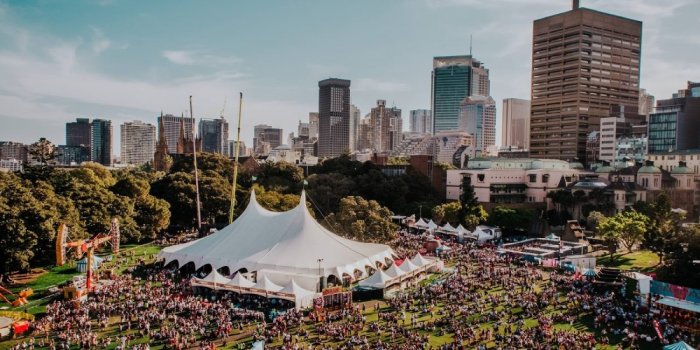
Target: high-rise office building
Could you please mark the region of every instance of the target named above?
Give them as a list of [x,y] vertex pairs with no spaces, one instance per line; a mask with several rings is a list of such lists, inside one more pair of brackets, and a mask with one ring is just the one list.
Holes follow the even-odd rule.
[[121,162],[125,164],[140,165],[153,161],[155,152],[156,134],[156,129],[154,125],[138,121],[126,122],[120,126],[121,136]]
[[226,154],[227,150],[229,133],[229,123],[222,117],[214,119],[201,119],[199,123],[199,136],[202,141],[202,151],[213,153]]
[[[599,155],[596,160],[612,163],[621,160],[616,157],[618,141],[624,138],[629,140],[624,142],[628,146],[640,143],[630,139],[638,137],[645,137],[645,135],[635,135],[634,127],[641,125],[646,121],[646,117],[638,114],[637,106],[630,107],[622,105],[618,106],[611,106],[611,110],[610,117],[600,118]],[[587,159],[587,164],[592,162]]]
[[257,149],[262,138],[262,135],[266,129],[272,128],[272,126],[265,124],[259,124],[254,126],[253,148],[254,152]]
[[76,118],[75,122],[66,123],[66,146],[80,146],[87,147],[89,152],[91,141],[91,123],[89,118]]
[[319,131],[319,114],[316,112],[310,112],[309,115],[309,135],[308,135],[310,139],[318,139]]
[[[233,140],[228,140],[227,147],[227,151],[226,155],[232,158],[234,158],[236,155],[235,149],[237,141]],[[246,156],[248,155],[246,146],[244,142],[240,140],[240,143],[238,153],[239,156]]]
[[395,107],[386,108],[386,100],[377,100],[377,106],[371,109],[370,117],[371,133],[371,149],[376,152],[390,152],[401,142],[402,136],[402,123],[401,110]]
[[456,56],[434,57],[433,62],[433,69],[431,79],[431,104],[433,128],[432,132],[454,131],[458,129],[461,102],[468,96],[490,96],[489,71],[477,60],[470,55]]
[[318,156],[322,158],[325,157],[336,157],[350,150],[350,80],[331,78],[319,82],[319,125]]
[[417,110],[411,110],[410,113],[409,128],[410,132],[421,134],[432,134],[432,128],[433,126],[431,110],[427,109],[419,109]]
[[304,137],[309,138],[310,134],[310,125],[307,121],[307,124],[300,121],[299,122],[297,130],[297,133],[299,137]]
[[638,113],[647,117],[648,119],[649,114],[653,113],[654,111],[655,97],[647,92],[645,89],[640,89],[639,98]]
[[110,120],[94,119],[91,124],[90,146],[91,160],[106,166],[112,166],[112,124]]
[[475,151],[481,154],[485,154],[488,148],[495,145],[496,130],[495,126],[496,116],[496,110],[495,101],[489,96],[472,96],[464,99],[461,106],[459,125],[459,130],[471,134],[474,140]]
[[79,165],[84,162],[89,161],[91,156],[88,147],[84,146],[76,146],[60,145],[56,147],[56,158],[55,160],[57,165],[66,166],[74,166]]
[[362,151],[367,150],[372,148],[372,132],[371,117],[368,113],[360,122],[358,129],[358,133],[357,150]]
[[0,141],[0,160],[10,160],[15,159],[23,163],[27,163],[28,159],[28,147],[22,143],[18,142],[10,141]]
[[254,142],[254,154],[259,155],[267,155],[269,151],[278,147],[283,143],[283,138],[284,136],[283,129],[270,127],[271,126],[262,124],[254,126],[254,135],[255,133]]
[[170,114],[162,115],[158,117],[158,124],[163,123],[163,127],[169,155],[178,153],[177,148],[178,140],[180,137],[181,126],[185,127],[184,128],[183,132],[186,138],[192,138],[192,131],[194,123],[191,118],[186,118],[183,116],[178,117]]
[[356,150],[357,139],[359,130],[359,125],[361,121],[361,113],[359,109],[354,105],[350,105],[350,133],[349,137],[350,147],[351,152]]
[[530,142],[530,153],[532,157],[585,161],[587,135],[592,131],[598,130],[601,118],[608,117],[611,105],[638,106],[642,22],[579,7],[578,0],[574,0],[573,10],[534,21],[533,31]]
[[528,149],[530,140],[530,101],[522,99],[512,98],[507,98],[503,100],[502,119],[502,137],[501,142],[503,147],[516,147],[520,149]]
[[698,130],[700,130],[700,83],[688,82],[687,89],[675,93],[671,99],[659,100],[658,99],[655,112],[649,115],[648,130],[648,153],[652,154],[686,150],[700,148],[700,139],[698,136]]

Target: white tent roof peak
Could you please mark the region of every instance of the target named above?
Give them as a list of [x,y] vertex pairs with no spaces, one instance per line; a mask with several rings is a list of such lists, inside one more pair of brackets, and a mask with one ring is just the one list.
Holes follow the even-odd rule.
[[399,268],[408,273],[412,272],[418,268],[418,266],[417,266],[407,258],[403,261],[403,262]]
[[241,273],[237,273],[234,277],[234,278],[230,280],[231,281],[226,284],[230,286],[248,288],[252,287],[256,284],[245,278]]
[[283,287],[276,284],[271,281],[267,276],[263,276],[263,278],[256,283],[252,288],[266,291],[271,292],[269,291],[275,292],[279,291],[283,289]]
[[392,263],[392,264],[389,268],[384,271],[387,275],[393,278],[396,277],[406,274],[406,271],[405,271],[400,268],[394,263]]

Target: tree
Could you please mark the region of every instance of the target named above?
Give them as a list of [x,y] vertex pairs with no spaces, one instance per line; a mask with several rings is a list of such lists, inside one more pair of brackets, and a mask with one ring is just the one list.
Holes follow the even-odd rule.
[[641,241],[648,227],[648,219],[645,215],[631,210],[618,213],[614,216],[602,219],[598,225],[598,229],[602,236],[612,241],[620,241],[625,248],[631,253],[633,247]]
[[392,212],[387,208],[382,206],[377,202],[373,200],[365,200],[364,198],[355,196],[350,196],[342,199],[339,212],[331,214],[327,218],[327,225],[335,232],[348,238],[366,242],[387,242],[395,238],[398,227],[391,220]]
[[493,209],[488,217],[488,221],[490,225],[501,227],[503,231],[511,232],[517,230],[526,230],[529,226],[531,216],[532,218],[532,213],[528,211],[519,209],[515,209],[499,206]]
[[257,182],[267,189],[286,194],[291,193],[297,193],[301,190],[302,182],[304,178],[303,170],[294,164],[286,162],[278,162],[274,163],[270,161],[263,163],[257,176],[258,178]]
[[54,159],[55,159],[57,155],[55,146],[47,139],[42,137],[38,141],[31,144],[28,148],[28,152],[32,159],[42,166],[47,166],[55,163]]
[[164,200],[169,203],[171,216],[171,224],[177,227],[189,229],[195,227],[196,222],[195,187],[193,174],[182,172],[175,172],[167,175],[153,183],[151,187],[151,194],[156,197]]
[[480,205],[477,198],[473,187],[470,182],[470,178],[464,177],[461,184],[462,192],[460,199],[461,210],[459,215],[460,223],[464,224],[466,228],[473,230],[477,225],[486,221],[488,217],[488,213],[484,209],[482,205]]
[[30,262],[34,255],[34,249],[38,241],[39,234],[28,225],[40,216],[40,206],[29,190],[20,180],[17,176],[0,172],[0,260],[2,273],[6,273],[16,269],[27,270],[30,266]]
[[587,228],[595,233],[598,233],[598,223],[606,217],[601,212],[595,211],[591,211],[593,212],[590,212],[587,218]]
[[667,250],[667,246],[681,230],[681,224],[683,219],[685,219],[685,213],[681,212],[676,212],[672,210],[670,200],[666,194],[663,193],[658,196],[654,202],[645,202],[639,201],[633,206],[637,211],[646,215],[649,219],[648,229],[645,233],[643,242],[644,246],[659,256],[660,264],[664,263],[664,256]]
[[461,209],[460,203],[455,201],[436,206],[432,210],[433,218],[436,223],[440,223],[445,222],[452,223],[456,225],[461,222],[459,216]]
[[692,288],[700,288],[700,270],[695,262],[700,261],[700,227],[693,225],[694,226],[683,227],[667,241],[665,248],[666,252],[666,263],[657,270],[658,278],[664,281],[676,284],[680,284]]
[[299,204],[300,196],[293,194],[284,194],[274,191],[267,191],[261,186],[256,184],[251,189],[251,191],[255,190],[258,203],[268,210],[279,212],[288,211],[294,208]]
[[307,192],[308,196],[319,208],[323,216],[338,211],[341,199],[355,193],[355,182],[349,176],[338,173],[331,173],[329,174],[314,174],[308,177],[308,188]]

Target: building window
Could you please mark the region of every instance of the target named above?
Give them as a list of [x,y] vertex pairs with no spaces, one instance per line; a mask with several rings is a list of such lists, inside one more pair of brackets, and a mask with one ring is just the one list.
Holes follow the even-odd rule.
[[535,183],[536,181],[536,174],[530,174],[529,177],[529,182],[531,183]]

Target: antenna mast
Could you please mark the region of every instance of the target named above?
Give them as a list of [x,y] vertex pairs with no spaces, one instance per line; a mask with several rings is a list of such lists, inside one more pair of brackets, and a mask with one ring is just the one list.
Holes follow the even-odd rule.
[[469,50],[469,55],[471,58],[472,54],[472,35],[470,34]]
[[[235,156],[234,164],[233,183],[232,187],[231,196],[229,216],[229,224],[231,224],[233,220],[234,211],[236,203],[236,199],[235,194],[237,185],[238,163],[239,159],[240,135],[241,128],[242,108],[242,92],[240,92],[239,103],[238,123],[237,130],[237,134],[236,143],[234,148]],[[253,187],[250,189],[254,191]]]
[[192,131],[193,153],[195,178],[196,199],[197,221],[198,232],[201,230],[201,209],[199,189],[198,175],[197,158],[196,154],[197,152],[197,148],[195,130],[195,124],[193,116],[192,101],[192,97],[190,94],[189,98],[190,110],[190,114],[192,122]]

